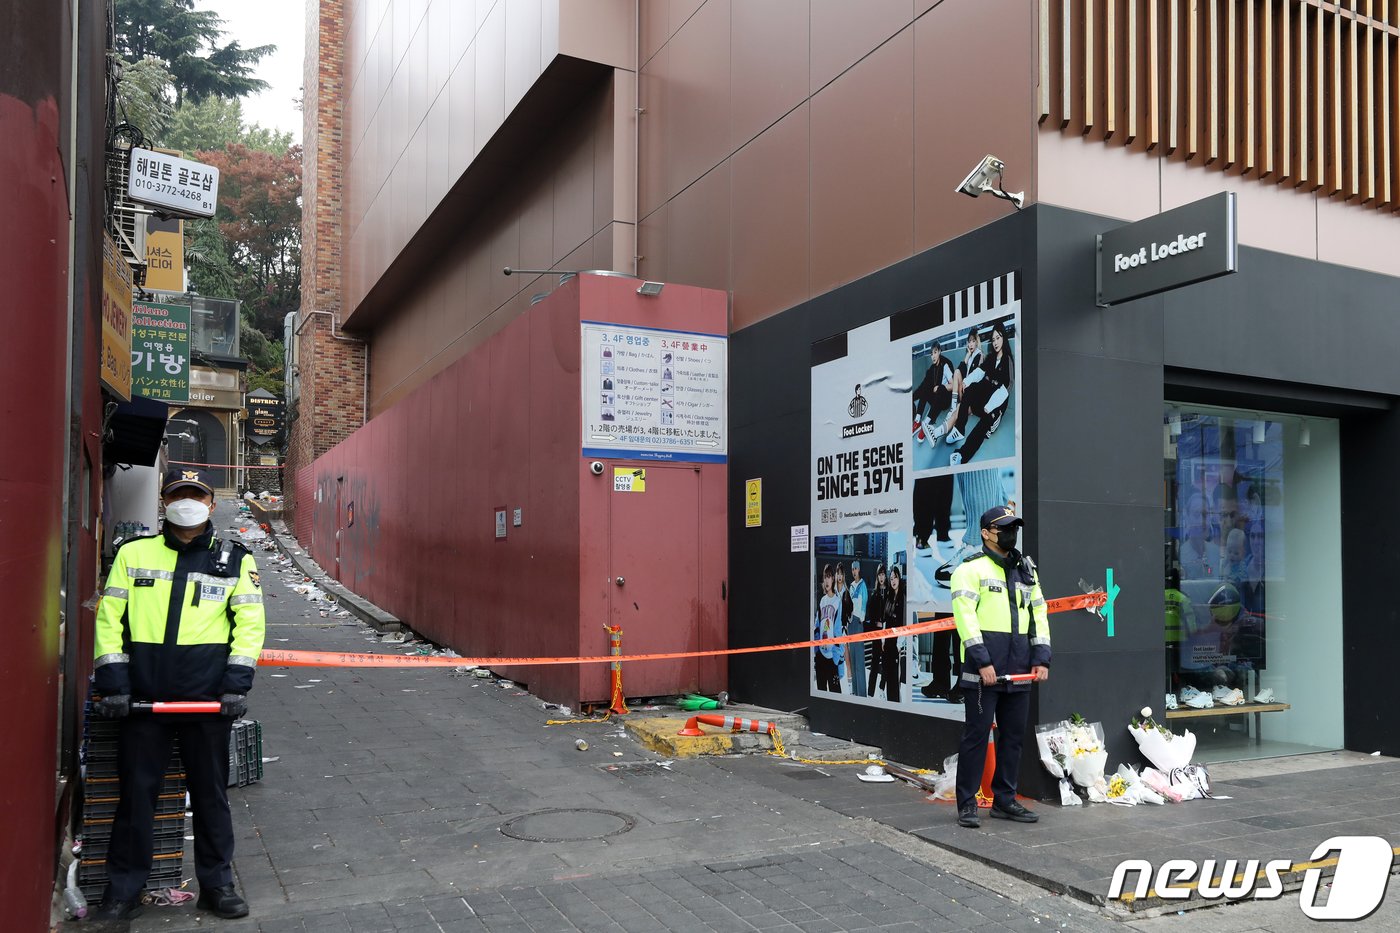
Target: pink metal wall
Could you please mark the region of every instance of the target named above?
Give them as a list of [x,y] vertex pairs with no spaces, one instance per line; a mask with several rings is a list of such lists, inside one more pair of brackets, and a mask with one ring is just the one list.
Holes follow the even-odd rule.
[[[609,485],[599,483],[580,454],[579,322],[584,319],[717,333],[726,332],[726,294],[670,284],[658,299],[638,298],[635,279],[585,275],[571,281],[314,462],[314,491],[299,502],[298,531],[318,562],[353,590],[395,614],[417,631],[470,657],[569,656],[605,654],[611,579],[606,538]],[[725,465],[700,466],[700,575],[704,589],[690,617],[664,620],[649,636],[655,643],[723,647],[727,625],[723,595],[727,562],[725,531]],[[603,665],[500,669],[544,698],[572,703],[607,699],[609,686]],[[723,687],[724,664],[685,662],[630,665],[623,671],[629,696]],[[495,509],[522,510],[522,525],[495,539]],[[303,532],[303,509],[310,511],[309,536]]]

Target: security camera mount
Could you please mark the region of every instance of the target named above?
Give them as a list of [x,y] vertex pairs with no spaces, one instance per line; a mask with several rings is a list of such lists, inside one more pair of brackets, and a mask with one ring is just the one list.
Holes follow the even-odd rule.
[[[1017,210],[1021,209],[1024,199],[1024,192],[1007,193],[1002,186],[1002,177],[1005,167],[1004,161],[988,153],[954,190],[958,193],[962,193],[974,198],[985,192],[1013,203]],[[995,186],[991,183],[993,179],[997,180]]]

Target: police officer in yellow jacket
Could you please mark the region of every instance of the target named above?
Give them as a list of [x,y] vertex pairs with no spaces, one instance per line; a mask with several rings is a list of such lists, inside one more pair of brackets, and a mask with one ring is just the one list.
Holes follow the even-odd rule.
[[[225,918],[246,917],[249,908],[234,888],[231,865],[235,841],[227,795],[231,722],[244,715],[266,629],[261,587],[254,559],[241,545],[215,537],[210,519],[214,491],[204,470],[180,467],[167,473],[161,488],[166,517],[162,534],[129,540],[118,549],[97,614],[94,676],[98,715],[123,719],[118,754],[120,792],[107,859],[108,887],[95,917],[122,921],[139,913],[140,895],[152,867],[154,818],[157,799],[176,737],[192,801],[196,874],[200,887],[198,906]],[[132,700],[218,700],[220,714],[130,715]]]
[[1047,679],[1051,655],[1048,615],[1034,563],[1016,549],[1017,532],[1024,524],[1009,506],[997,506],[982,514],[980,524],[983,551],[960,564],[951,577],[952,605],[961,647],[965,724],[959,751],[956,787],[959,825],[975,828],[980,825],[976,796],[984,768],[989,731],[995,718],[998,738],[991,817],[1034,823],[1039,818],[1016,800],[1019,767],[1029,708],[1030,683],[998,681],[1000,675],[1033,673],[1037,682]]

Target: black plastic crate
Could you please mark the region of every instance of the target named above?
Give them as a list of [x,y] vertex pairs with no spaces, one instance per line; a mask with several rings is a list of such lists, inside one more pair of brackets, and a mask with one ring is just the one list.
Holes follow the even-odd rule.
[[261,723],[255,720],[239,720],[234,722],[230,737],[228,786],[244,786],[261,780],[263,776]]
[[[84,821],[108,821],[114,818],[119,798],[115,796],[94,796],[90,794],[85,795],[83,814]],[[185,794],[182,790],[177,793],[163,794],[157,799],[155,813],[158,817],[162,815],[185,812]]]
[[[78,884],[90,906],[99,903],[107,885],[106,862],[99,862],[95,868],[90,869],[85,865],[79,867]],[[170,887],[179,887],[184,879],[183,865],[179,862],[171,865],[166,861],[156,860],[146,885],[147,890]]]
[[[157,828],[154,837],[153,852],[157,857],[183,853],[186,832],[183,818],[176,824],[167,828]],[[82,854],[83,861],[105,861],[110,845],[110,833],[106,833],[91,839],[85,833]]]

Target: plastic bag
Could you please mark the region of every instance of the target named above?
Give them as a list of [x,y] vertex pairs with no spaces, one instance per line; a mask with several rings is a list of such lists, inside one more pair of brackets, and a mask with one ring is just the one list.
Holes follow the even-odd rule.
[[1188,764],[1169,771],[1169,777],[1173,788],[1182,794],[1182,799],[1210,798],[1208,772],[1203,764]]
[[934,799],[952,801],[956,799],[956,777],[958,758],[956,753],[945,758],[943,772],[935,777],[933,795]]

